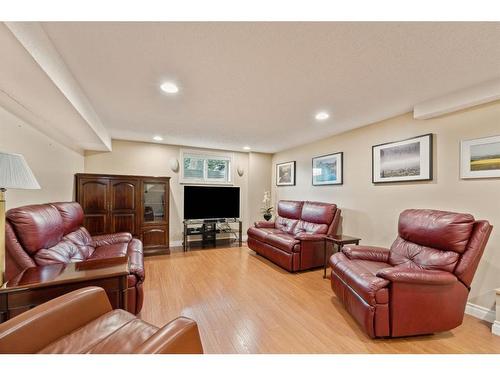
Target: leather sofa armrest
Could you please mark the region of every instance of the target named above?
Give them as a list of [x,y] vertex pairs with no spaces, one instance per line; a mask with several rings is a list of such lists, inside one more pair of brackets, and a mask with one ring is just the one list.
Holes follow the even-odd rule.
[[140,282],[143,282],[145,278],[144,264],[143,259],[143,246],[141,241],[134,238],[129,242],[127,250],[127,254],[129,261],[129,272],[137,277]]
[[390,281],[394,283],[426,284],[429,285],[446,285],[451,284],[457,281],[457,279],[455,275],[449,272],[437,270],[411,269],[405,268],[394,267],[392,268],[385,268],[377,272],[376,276]]
[[259,221],[254,223],[254,226],[258,228],[275,228],[275,222],[263,221]]
[[342,248],[342,252],[350,259],[355,259],[372,261],[381,262],[388,262],[390,253],[390,250],[386,248],[372,246],[354,245],[347,245]]
[[132,234],[125,232],[121,232],[119,233],[107,234],[103,235],[93,236],[92,239],[92,247],[99,247],[107,245],[130,242],[132,239]]
[[32,354],[38,352],[51,343],[112,310],[111,306],[105,291],[101,288],[95,287],[87,287],[69,293],[51,300],[8,320],[0,325],[0,353],[21,354]]
[[326,235],[322,234],[314,234],[303,232],[299,232],[301,233],[296,234],[294,238],[301,241],[322,241],[325,239]]
[[199,333],[197,324],[194,320],[184,317],[180,317],[168,323],[147,340],[139,347],[135,350],[134,354],[203,354],[203,349]]

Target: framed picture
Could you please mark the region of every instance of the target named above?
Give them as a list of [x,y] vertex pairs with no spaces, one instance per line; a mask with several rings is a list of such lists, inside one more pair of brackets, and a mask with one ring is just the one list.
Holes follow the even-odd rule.
[[290,162],[281,163],[276,165],[276,186],[291,186],[295,185],[295,170],[296,164],[295,160]]
[[372,146],[372,183],[398,182],[421,181],[432,180],[432,152],[433,134],[427,134],[409,139],[393,142]]
[[489,178],[500,177],[500,136],[493,136],[491,137],[482,138],[471,140],[467,140],[461,141],[461,160],[460,164],[461,178],[465,179],[470,178]]
[[312,160],[312,184],[316,186],[319,185],[331,185],[342,184],[343,180],[343,153],[341,152],[331,154],[315,157]]

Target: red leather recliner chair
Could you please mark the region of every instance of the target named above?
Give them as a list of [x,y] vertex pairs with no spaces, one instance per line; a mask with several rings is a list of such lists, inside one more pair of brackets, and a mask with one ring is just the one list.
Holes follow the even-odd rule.
[[278,215],[275,222],[268,222],[264,221],[258,222],[247,231],[248,237],[247,241],[248,247],[287,270],[293,272],[324,266],[324,237],[328,235],[335,235],[340,219],[341,210],[334,204],[318,202],[289,201],[283,200],[278,202]]
[[431,210],[412,209],[401,212],[398,229],[399,234],[390,249],[368,246],[347,246],[330,258],[332,289],[353,317],[370,337],[394,337],[427,334],[449,330],[459,326],[462,322],[471,283],[492,229],[491,225],[486,221],[475,221],[473,215]]
[[138,314],[142,308],[143,298],[142,284],[145,278],[144,271],[142,244],[140,240],[132,238],[131,233],[117,233],[92,237],[83,226],[84,213],[80,205],[75,202],[54,203],[26,206],[8,210],[6,217],[6,264],[5,279],[9,280],[27,268],[56,263],[70,263],[87,260],[125,256],[129,256],[128,297],[128,311],[134,314]]

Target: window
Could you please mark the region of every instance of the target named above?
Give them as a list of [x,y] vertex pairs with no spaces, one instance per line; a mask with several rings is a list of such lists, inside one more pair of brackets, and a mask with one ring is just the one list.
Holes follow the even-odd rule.
[[226,184],[231,183],[231,167],[232,157],[230,154],[208,153],[198,153],[197,151],[189,150],[181,150],[182,169],[181,174],[181,182],[186,183]]

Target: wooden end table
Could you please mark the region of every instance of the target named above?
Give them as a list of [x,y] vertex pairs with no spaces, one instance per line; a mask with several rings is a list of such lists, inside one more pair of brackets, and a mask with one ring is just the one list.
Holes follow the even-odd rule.
[[324,242],[324,271],[323,278],[326,278],[326,273],[328,264],[327,251],[327,245],[330,241],[333,245],[335,251],[335,244],[337,247],[337,251],[340,251],[343,246],[348,244],[352,244],[359,245],[360,238],[344,235],[336,235],[334,236],[326,236]]
[[54,264],[29,268],[23,271],[0,287],[0,323],[47,301],[72,291],[89,286],[98,286],[104,288],[113,307],[125,309],[127,305],[127,278],[129,274],[129,266],[128,257],[114,257],[116,258],[99,259],[67,264]]

